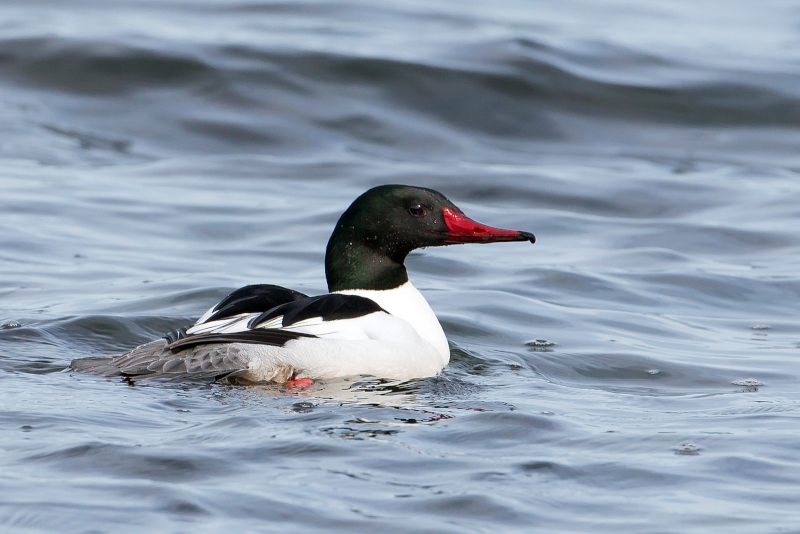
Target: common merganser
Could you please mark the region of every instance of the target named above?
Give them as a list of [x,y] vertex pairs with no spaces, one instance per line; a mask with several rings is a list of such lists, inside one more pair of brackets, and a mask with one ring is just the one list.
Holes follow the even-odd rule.
[[164,338],[141,345],[122,355],[73,360],[71,369],[132,377],[152,375],[197,377],[249,382],[277,382],[299,387],[310,385],[312,380],[357,375],[372,375],[394,380],[436,376],[450,361],[449,345],[440,324],[424,297],[409,281],[403,260],[416,248],[457,244],[536,240],[532,233],[488,227],[469,218],[445,196],[435,190],[402,185],[384,185],[370,189],[357,198],[341,216],[329,240],[324,261],[329,293],[313,297],[275,285],[249,285],[233,292],[201,316],[193,326],[168,333]]

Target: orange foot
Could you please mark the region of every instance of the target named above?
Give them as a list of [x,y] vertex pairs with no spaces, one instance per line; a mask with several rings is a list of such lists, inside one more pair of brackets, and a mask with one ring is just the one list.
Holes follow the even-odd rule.
[[308,387],[313,384],[313,380],[309,378],[299,378],[295,379],[286,381],[285,385],[287,389],[299,389]]

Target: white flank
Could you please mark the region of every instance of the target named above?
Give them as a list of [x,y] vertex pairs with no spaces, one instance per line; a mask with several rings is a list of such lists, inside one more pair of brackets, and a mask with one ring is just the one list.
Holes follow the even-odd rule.
[[[317,337],[292,340],[282,347],[256,344],[238,344],[241,352],[249,356],[248,378],[255,381],[274,379],[278,370],[289,368],[294,370],[295,375],[316,379],[366,374],[395,379],[421,378],[435,375],[449,362],[450,354],[446,337],[435,315],[425,299],[411,283],[407,282],[398,288],[383,291],[361,290],[346,290],[338,293],[370,298],[388,313],[376,312],[358,318],[323,321],[319,318],[310,318],[286,327],[282,327],[282,315],[263,324],[258,328],[272,328],[309,334]],[[250,313],[204,323],[213,312],[213,307],[194,326],[186,331],[190,334],[213,333],[233,333],[248,330],[248,322],[260,314]]]
[[422,338],[433,346],[443,359],[445,363],[449,362],[450,354],[447,339],[436,316],[424,297],[409,281],[399,287],[389,290],[344,290],[336,293],[360,296],[371,299],[392,315],[408,322]]

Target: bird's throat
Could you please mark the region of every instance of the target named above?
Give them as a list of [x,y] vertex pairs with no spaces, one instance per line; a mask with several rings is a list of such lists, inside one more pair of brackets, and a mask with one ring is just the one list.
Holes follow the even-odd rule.
[[354,289],[377,290],[384,290],[396,288],[408,281],[407,271],[403,263],[406,254],[399,258],[393,258],[387,253],[358,243],[353,240],[331,240],[326,251],[325,265],[328,288],[330,292]]

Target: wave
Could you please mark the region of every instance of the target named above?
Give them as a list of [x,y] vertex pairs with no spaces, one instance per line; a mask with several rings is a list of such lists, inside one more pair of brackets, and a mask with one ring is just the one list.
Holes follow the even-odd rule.
[[[51,37],[0,40],[0,77],[3,85],[35,91],[59,105],[64,97],[81,99],[81,105],[110,115],[137,134],[149,126],[136,123],[142,120],[159,121],[166,137],[182,133],[237,145],[288,147],[316,136],[342,136],[369,144],[406,148],[458,142],[447,137],[479,135],[490,138],[555,140],[568,139],[591,129],[590,120],[706,127],[747,126],[800,127],[800,98],[778,89],[769,75],[711,72],[701,78],[688,66],[643,54],[599,47],[596,54],[573,55],[524,39],[487,42],[444,57],[412,61],[394,58],[347,55],[315,51],[271,50],[240,46],[180,45],[159,42],[148,48],[120,42],[82,41]],[[47,124],[54,132],[75,129],[57,124]],[[129,146],[123,136],[111,149]],[[580,118],[578,126],[562,117]]]

